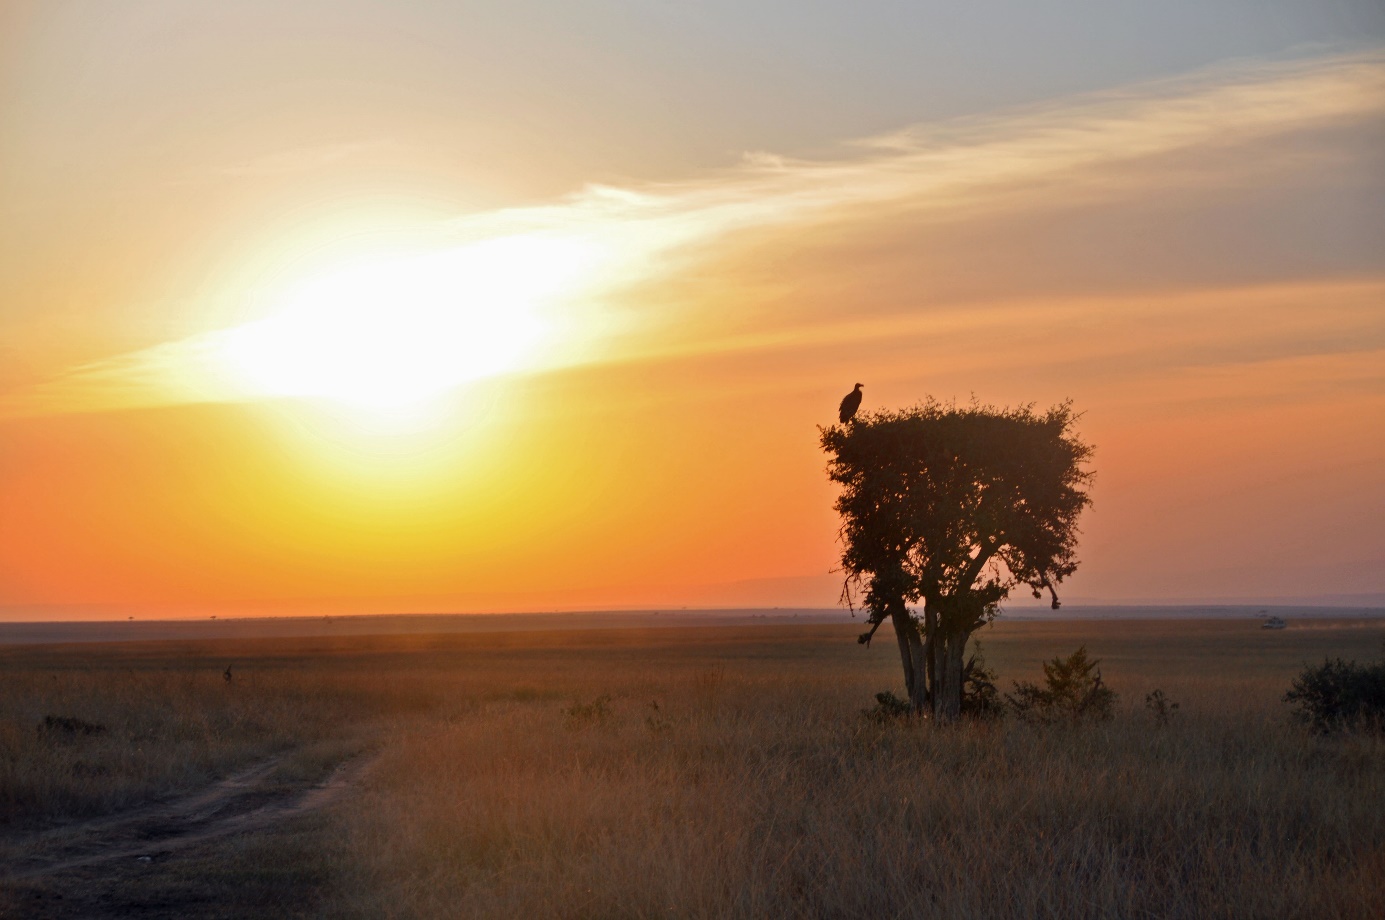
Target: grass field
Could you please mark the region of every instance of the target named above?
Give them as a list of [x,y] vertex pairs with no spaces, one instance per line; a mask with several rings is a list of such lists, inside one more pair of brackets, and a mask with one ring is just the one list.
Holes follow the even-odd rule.
[[[979,635],[1002,684],[1040,678],[1039,662],[1086,644],[1120,698],[1116,718],[1093,726],[874,724],[861,716],[877,690],[902,690],[892,639],[883,630],[870,650],[854,643],[860,623],[582,630],[564,630],[0,647],[0,858],[16,866],[36,844],[82,828],[91,849],[111,816],[190,793],[236,771],[264,764],[260,802],[312,786],[343,761],[368,765],[346,793],[319,810],[283,809],[243,832],[221,834],[143,861],[132,855],[41,866],[0,885],[0,916],[40,916],[651,917],[1385,917],[1385,741],[1367,736],[1316,738],[1292,721],[1280,698],[1301,666],[1328,656],[1379,658],[1385,620],[1297,621],[1284,631],[1261,631],[1253,620],[1000,622]],[[1160,728],[1142,702],[1157,687],[1181,705],[1171,724]],[[90,732],[40,728],[51,714],[102,728]]]

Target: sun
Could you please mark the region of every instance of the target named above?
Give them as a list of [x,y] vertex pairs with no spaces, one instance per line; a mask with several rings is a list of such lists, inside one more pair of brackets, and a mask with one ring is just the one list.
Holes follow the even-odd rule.
[[474,242],[458,248],[359,261],[301,281],[279,294],[268,317],[222,332],[215,351],[225,371],[253,396],[320,398],[367,409],[402,411],[473,380],[524,368],[539,353],[553,329],[545,309],[582,275],[590,257],[582,243],[568,238],[520,235]]

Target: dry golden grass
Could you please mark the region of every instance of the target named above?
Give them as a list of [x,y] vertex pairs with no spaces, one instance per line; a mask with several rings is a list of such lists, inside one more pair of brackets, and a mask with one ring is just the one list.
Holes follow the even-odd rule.
[[[328,646],[312,647],[246,641],[231,643],[131,643],[11,648],[0,650],[0,828],[20,829],[98,815],[201,784],[272,753],[294,750],[285,770],[311,770],[315,761],[361,747],[374,732],[372,722],[436,706],[437,694],[406,680],[382,686],[352,668]],[[95,733],[44,730],[46,716],[77,720],[103,729]],[[222,675],[228,662],[233,662],[233,680],[228,683]]]
[[[147,729],[161,739],[156,782],[117,768],[127,800],[161,784],[197,782],[173,767],[190,758],[200,775],[268,749],[355,732],[381,752],[362,789],[313,826],[324,880],[316,909],[324,916],[393,917],[769,917],[1372,917],[1385,915],[1385,741],[1371,737],[1315,738],[1292,722],[1280,697],[1302,664],[1332,653],[1366,659],[1380,652],[1385,623],[1299,625],[1271,634],[1248,622],[1001,623],[981,638],[1003,681],[1038,678],[1038,662],[1086,643],[1121,699],[1116,719],[1088,727],[875,725],[860,717],[876,690],[900,688],[893,643],[884,631],[869,651],[854,644],[852,625],[689,628],[277,641],[179,650],[53,650],[0,659],[5,683],[3,795],[45,815],[112,806],[87,774],[40,787],[30,757],[48,758],[49,769],[79,755],[44,753],[32,723],[50,710],[112,725],[109,735],[66,741],[88,763],[142,762],[118,742]],[[1160,729],[1141,703],[1156,686],[1182,705],[1172,724]],[[220,667],[238,659],[245,683],[221,687]],[[66,805],[44,807],[43,788]]]

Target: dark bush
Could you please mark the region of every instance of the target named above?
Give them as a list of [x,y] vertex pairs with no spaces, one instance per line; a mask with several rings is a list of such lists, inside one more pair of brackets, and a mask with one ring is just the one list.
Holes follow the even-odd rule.
[[[997,674],[987,667],[978,649],[965,666],[963,673],[963,694],[961,702],[961,714],[965,717],[976,719],[990,719],[1002,717],[1005,711],[994,684]],[[882,723],[915,715],[915,711],[909,700],[895,696],[891,691],[876,693],[876,705],[871,709],[862,711],[862,715],[869,720]]]
[[978,719],[993,719],[1002,717],[1006,711],[994,682],[997,678],[996,672],[987,667],[979,649],[978,642],[978,650],[966,664],[963,674],[963,692],[961,704],[962,716]]
[[612,699],[610,695],[603,694],[594,699],[591,703],[583,703],[575,700],[571,706],[562,710],[564,714],[568,717],[569,725],[575,727],[587,724],[604,722],[610,713],[609,705]]
[[875,694],[876,706],[871,709],[861,711],[864,717],[874,722],[883,723],[911,716],[914,711],[910,702],[906,699],[901,699],[888,690]]
[[1385,661],[1361,665],[1338,658],[1325,660],[1321,666],[1306,666],[1284,697],[1284,701],[1295,704],[1294,714],[1317,732],[1325,733],[1341,729],[1361,729],[1379,731],[1385,728]]
[[1145,697],[1145,705],[1154,717],[1156,725],[1163,727],[1168,725],[1179,709],[1179,703],[1170,700],[1161,689],[1155,689]]
[[1006,700],[1013,712],[1023,720],[1040,723],[1069,722],[1111,718],[1117,695],[1103,684],[1097,660],[1089,660],[1084,645],[1066,659],[1056,658],[1043,664],[1046,686],[1042,688],[1030,682],[1014,682],[1015,693],[1006,695]]
[[87,722],[79,718],[50,715],[46,715],[39,729],[40,734],[58,735],[62,736],[93,735],[106,732],[106,726],[100,724]]

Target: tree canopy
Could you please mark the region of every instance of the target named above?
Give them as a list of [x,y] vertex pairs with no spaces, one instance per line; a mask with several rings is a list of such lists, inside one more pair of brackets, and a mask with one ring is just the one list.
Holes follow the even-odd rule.
[[[843,487],[835,507],[841,515],[842,562],[849,592],[861,591],[872,630],[861,637],[866,643],[885,618],[892,621],[900,647],[911,703],[943,720],[957,717],[970,664],[963,664],[965,645],[972,632],[990,620],[1013,588],[1024,584],[1037,596],[1048,590],[1055,610],[1059,603],[1056,586],[1079,566],[1075,554],[1080,513],[1090,502],[1091,471],[1085,467],[1093,451],[1073,431],[1076,416],[1068,402],[1037,414],[1032,407],[948,406],[931,401],[908,409],[872,413],[821,431],[830,479]],[[909,608],[922,602],[922,617]]]

